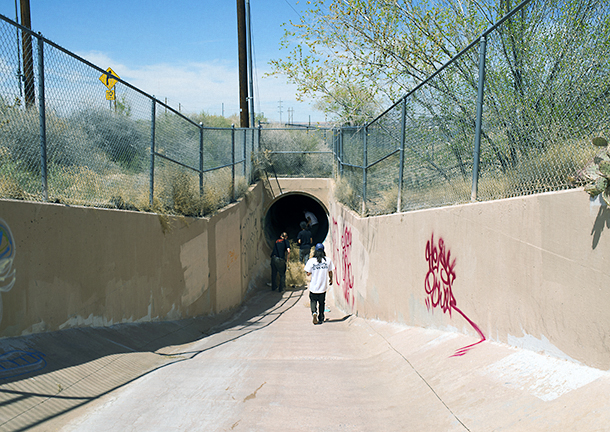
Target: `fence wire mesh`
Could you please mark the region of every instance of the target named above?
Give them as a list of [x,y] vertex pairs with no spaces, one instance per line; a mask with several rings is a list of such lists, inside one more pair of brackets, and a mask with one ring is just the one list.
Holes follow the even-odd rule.
[[553,7],[549,2],[535,3],[524,9],[523,13],[509,20],[487,38],[487,69],[479,187],[479,198],[494,199],[564,189],[572,187],[568,179],[583,167],[594,151],[591,141],[593,137],[608,134],[610,75],[609,61],[610,35],[608,24],[609,6],[607,2],[586,1],[573,4],[573,9]]
[[[608,2],[597,0],[559,2],[551,0],[540,0],[529,3],[511,17],[485,34],[481,41],[463,52],[393,107],[365,127],[356,130],[343,128],[341,132],[342,142],[339,151],[340,194],[343,201],[355,210],[370,214],[410,210],[468,202],[472,200],[490,200],[571,188],[579,185],[578,173],[596,152],[591,142],[595,136],[608,136],[610,106],[610,19]],[[479,82],[483,83],[483,96],[480,141],[480,150],[475,161],[475,150]],[[480,76],[480,55],[483,47],[485,55],[485,74]],[[357,136],[364,129],[366,138]]]
[[107,85],[105,71],[2,16],[0,22],[0,197],[192,215],[202,215],[213,211],[243,194],[252,178],[251,156],[258,135],[254,129],[218,129],[206,128],[136,88],[118,79],[114,85]]
[[[203,215],[239,197],[263,171],[282,177],[337,177],[336,199],[365,214],[381,214],[468,202],[472,200],[489,200],[570,188],[582,184],[578,172],[594,155],[591,138],[608,135],[610,104],[610,4],[601,0],[533,0],[505,21],[485,32],[480,41],[461,53],[373,122],[362,127],[254,129],[204,127],[120,79],[113,88],[115,101],[106,100],[108,90],[103,84],[105,71],[1,16],[0,25],[0,197]],[[480,74],[480,57],[484,52],[484,74]],[[483,97],[482,104],[477,103],[481,84]],[[478,132],[477,109],[482,111]]]
[[287,128],[279,129],[278,128],[260,129],[260,148],[257,157],[257,162],[262,169],[270,170],[273,174],[284,177],[308,177],[312,178],[332,176],[334,163],[333,154],[333,139],[334,135],[332,129],[308,128]]

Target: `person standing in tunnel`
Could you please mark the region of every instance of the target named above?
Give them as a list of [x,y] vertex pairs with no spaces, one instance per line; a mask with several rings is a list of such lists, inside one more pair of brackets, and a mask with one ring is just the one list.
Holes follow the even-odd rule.
[[323,323],[325,318],[324,316],[325,310],[325,296],[329,285],[332,285],[332,281],[334,266],[332,261],[326,257],[323,244],[319,243],[315,245],[314,256],[307,261],[304,269],[311,278],[309,286],[309,294],[311,311],[314,324]]
[[315,238],[316,234],[318,230],[318,220],[316,216],[311,211],[305,210],[303,212],[306,220],[307,222],[307,229],[311,232],[312,238]]
[[278,240],[276,240],[271,256],[272,289],[274,292],[276,288],[276,279],[279,274],[279,286],[278,290],[281,294],[285,289],[285,284],[287,264],[290,254],[290,248],[288,240],[288,236],[286,232],[283,232]]
[[300,224],[301,230],[297,237],[297,242],[300,248],[299,253],[299,259],[304,265],[309,258],[312,244],[312,236],[311,232],[307,228],[307,223],[303,221]]

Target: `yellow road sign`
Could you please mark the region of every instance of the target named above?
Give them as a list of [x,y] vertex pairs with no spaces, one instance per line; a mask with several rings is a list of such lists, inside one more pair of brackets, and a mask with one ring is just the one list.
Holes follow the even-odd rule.
[[106,93],[106,100],[115,100],[115,90],[107,90]]
[[110,67],[106,70],[106,73],[102,74],[99,78],[102,83],[109,89],[112,89],[115,85],[117,83],[117,79],[121,79],[120,78]]

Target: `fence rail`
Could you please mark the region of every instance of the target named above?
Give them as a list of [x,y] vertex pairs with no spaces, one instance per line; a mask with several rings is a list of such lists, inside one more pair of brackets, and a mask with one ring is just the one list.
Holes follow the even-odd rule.
[[578,172],[594,154],[591,138],[608,135],[610,112],[610,4],[601,0],[525,0],[429,77],[370,123],[357,127],[218,128],[204,126],[116,76],[115,100],[109,102],[100,79],[107,71],[0,15],[0,197],[199,215],[206,214],[239,197],[263,169],[285,177],[337,177],[336,198],[364,215],[405,211],[482,200],[489,200],[570,188],[578,184]]
[[109,101],[102,80],[108,72],[5,17],[0,18],[0,197],[89,205],[194,214],[210,211],[236,198],[252,180],[251,152],[258,149],[259,132],[255,129],[206,127],[116,76],[111,77],[117,82],[111,89],[116,97]]
[[344,202],[364,214],[377,214],[517,196],[571,188],[578,184],[578,172],[595,153],[590,141],[597,136],[608,136],[610,113],[610,4],[600,0],[565,1],[543,0],[525,0],[405,96],[368,124],[358,128],[341,128],[337,156],[338,171],[343,179],[338,192]]

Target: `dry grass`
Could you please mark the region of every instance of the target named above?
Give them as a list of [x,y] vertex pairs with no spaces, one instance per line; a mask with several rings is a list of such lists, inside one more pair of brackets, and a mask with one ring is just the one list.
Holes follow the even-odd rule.
[[[85,166],[55,168],[49,174],[48,192],[50,202],[126,210],[158,213],[172,215],[198,217],[210,215],[231,202],[231,173],[226,171],[207,174],[204,181],[203,192],[200,196],[198,176],[174,170],[157,173],[152,207],[150,203],[149,179],[147,174],[127,174],[116,171],[100,174]],[[0,173],[0,197],[12,199],[38,201],[42,200],[42,187],[39,179],[12,172]],[[249,185],[244,177],[236,178],[234,199],[238,199],[247,193]]]
[[359,197],[353,188],[349,183],[347,179],[340,177],[335,181],[334,192],[334,196],[337,201],[358,212],[360,211],[361,203],[361,197]]
[[368,206],[367,211],[368,215],[377,214],[390,214],[396,212],[397,207],[398,191],[398,187],[396,186],[381,191],[371,200],[371,204]]
[[304,270],[304,266],[299,260],[299,250],[298,246],[294,241],[290,241],[291,254],[288,263],[287,261],[286,284],[288,286],[305,287],[307,284],[306,274]]
[[292,261],[292,260],[287,263],[286,281],[286,285],[288,286],[305,287],[307,284],[306,273],[305,273],[303,264],[297,261]]
[[25,190],[15,179],[2,176],[0,179],[0,196],[11,199],[20,200],[31,200],[33,197],[28,193]]

